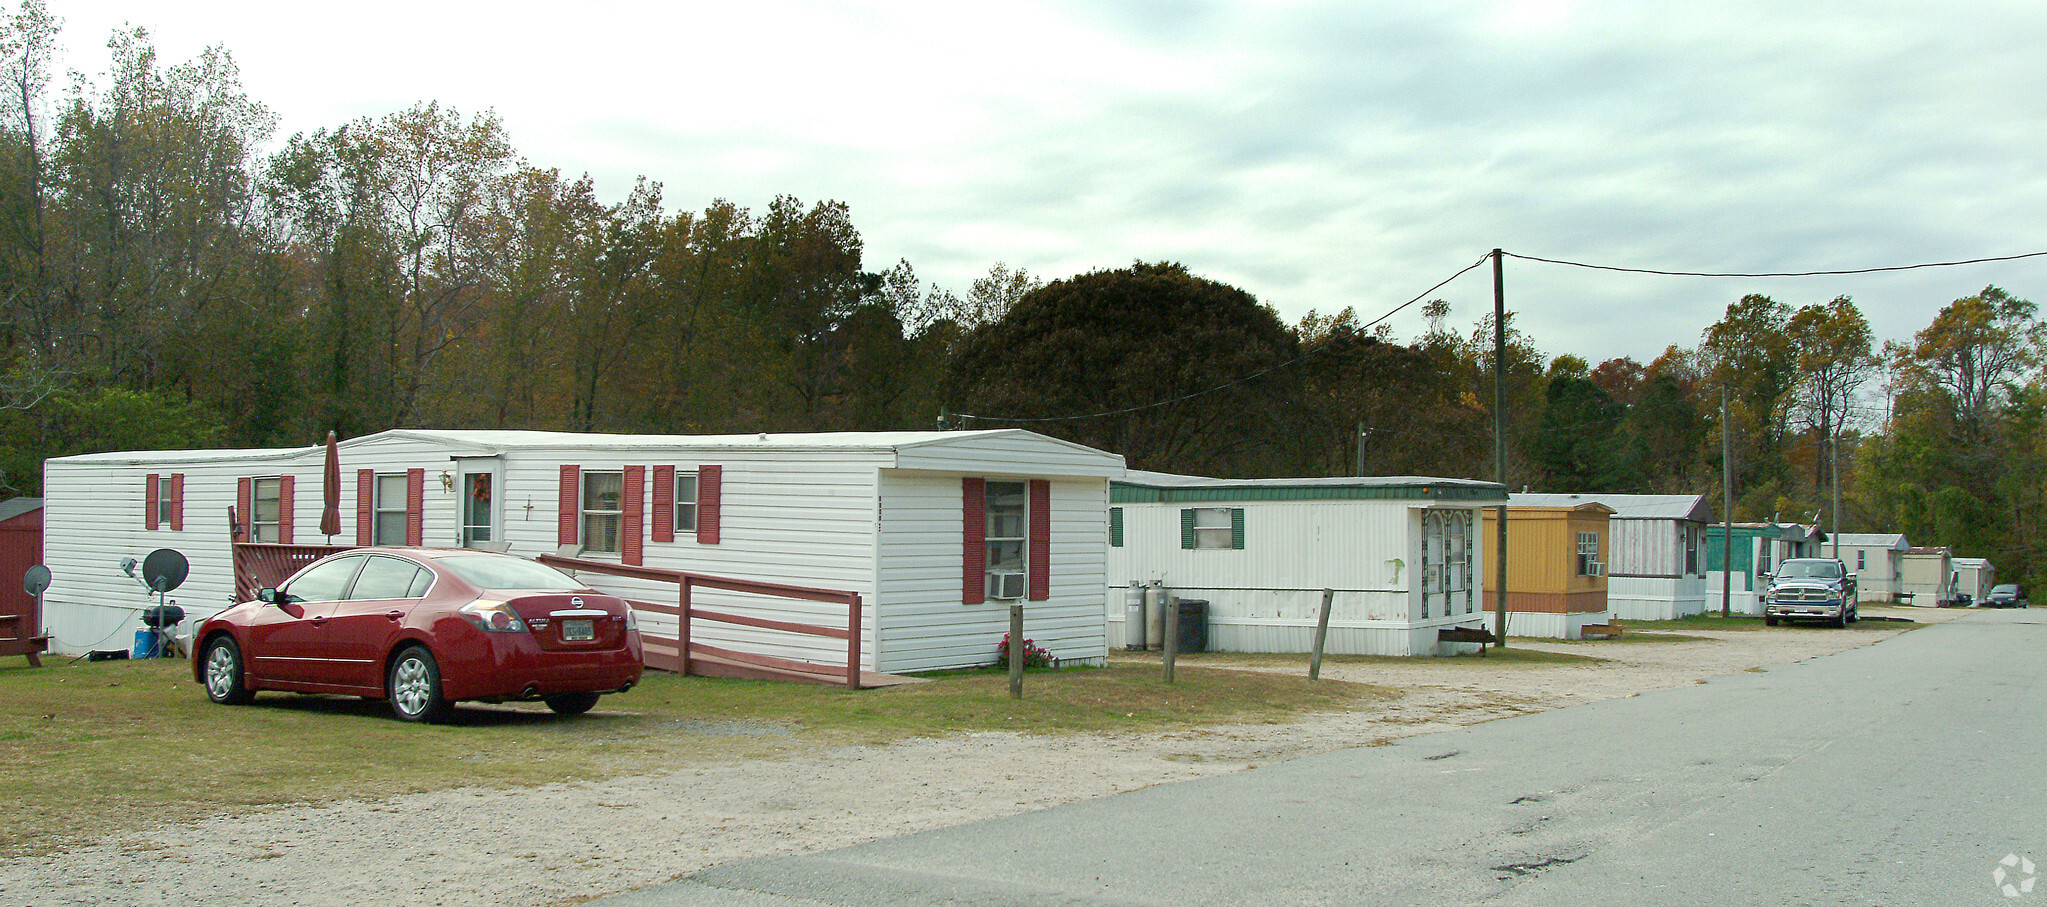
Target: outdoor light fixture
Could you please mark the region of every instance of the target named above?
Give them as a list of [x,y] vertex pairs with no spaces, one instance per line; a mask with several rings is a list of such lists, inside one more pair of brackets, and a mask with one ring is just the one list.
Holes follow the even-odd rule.
[[444,470],[439,476],[439,480],[445,492],[452,493],[454,486],[454,479],[450,473]]

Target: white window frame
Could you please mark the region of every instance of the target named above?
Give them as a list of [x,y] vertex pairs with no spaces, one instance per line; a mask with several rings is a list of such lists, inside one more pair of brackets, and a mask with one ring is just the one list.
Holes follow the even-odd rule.
[[699,473],[692,471],[676,470],[674,482],[674,493],[673,530],[678,533],[694,533],[697,527],[700,493]]
[[[407,542],[409,481],[407,473],[379,473],[374,476],[372,512],[372,544],[382,546],[404,546]],[[396,495],[386,494],[395,485]]]
[[1597,576],[1602,574],[1594,569],[1594,565],[1599,564],[1600,542],[1600,532],[1577,531],[1577,576]]
[[[988,480],[984,485],[984,580],[985,598],[990,601],[1022,601],[1028,596],[1029,542],[1029,495],[1027,482]],[[1013,569],[998,569],[998,551],[1013,546],[1016,553]],[[1014,514],[1015,535],[998,534],[999,515]],[[1014,489],[1015,505],[1001,504],[1003,514],[998,514],[998,486],[1002,487],[1001,496],[1008,497],[1010,488]]]
[[1194,549],[1234,549],[1234,534],[1232,508],[1193,508]]
[[[249,541],[260,543],[278,543],[281,537],[282,517],[281,511],[282,495],[282,482],[279,476],[251,478],[250,512],[247,516],[249,527]],[[269,519],[263,519],[267,488]]]
[[[582,470],[579,477],[578,500],[578,536],[581,550],[586,553],[618,554],[622,551],[624,504],[624,474],[622,470]],[[614,479],[618,490],[617,509],[593,508],[591,498],[592,480],[600,477]],[[592,531],[593,521],[612,521],[611,543],[609,547],[593,544]]]
[[174,474],[161,474],[156,477],[157,488],[156,511],[155,517],[158,528],[163,529],[171,528],[175,502],[173,496]]

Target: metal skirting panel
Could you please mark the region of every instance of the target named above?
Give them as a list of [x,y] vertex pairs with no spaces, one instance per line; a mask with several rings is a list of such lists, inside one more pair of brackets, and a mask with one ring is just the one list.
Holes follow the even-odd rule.
[[[1507,630],[1508,636],[1563,639],[1573,640],[1582,638],[1582,628],[1587,625],[1609,623],[1610,612],[1576,612],[1568,613],[1515,611],[1509,613]],[[1487,626],[1492,626],[1489,615]]]

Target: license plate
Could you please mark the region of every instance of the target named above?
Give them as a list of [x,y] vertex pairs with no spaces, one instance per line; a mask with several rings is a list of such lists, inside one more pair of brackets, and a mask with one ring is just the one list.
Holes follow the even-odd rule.
[[561,621],[561,637],[566,641],[585,641],[594,640],[594,625],[592,620],[586,619],[569,619]]

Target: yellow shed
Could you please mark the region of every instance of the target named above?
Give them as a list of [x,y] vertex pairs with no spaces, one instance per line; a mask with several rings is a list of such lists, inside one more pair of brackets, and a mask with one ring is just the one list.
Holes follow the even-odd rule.
[[[1583,626],[1608,623],[1606,562],[1609,542],[1608,522],[1613,509],[1591,501],[1567,506],[1508,505],[1507,594],[1509,635],[1581,639]],[[1485,508],[1481,536],[1485,545],[1485,564],[1498,563],[1494,508]],[[1484,578],[1485,610],[1493,611],[1498,592],[1496,573],[1487,569]]]

